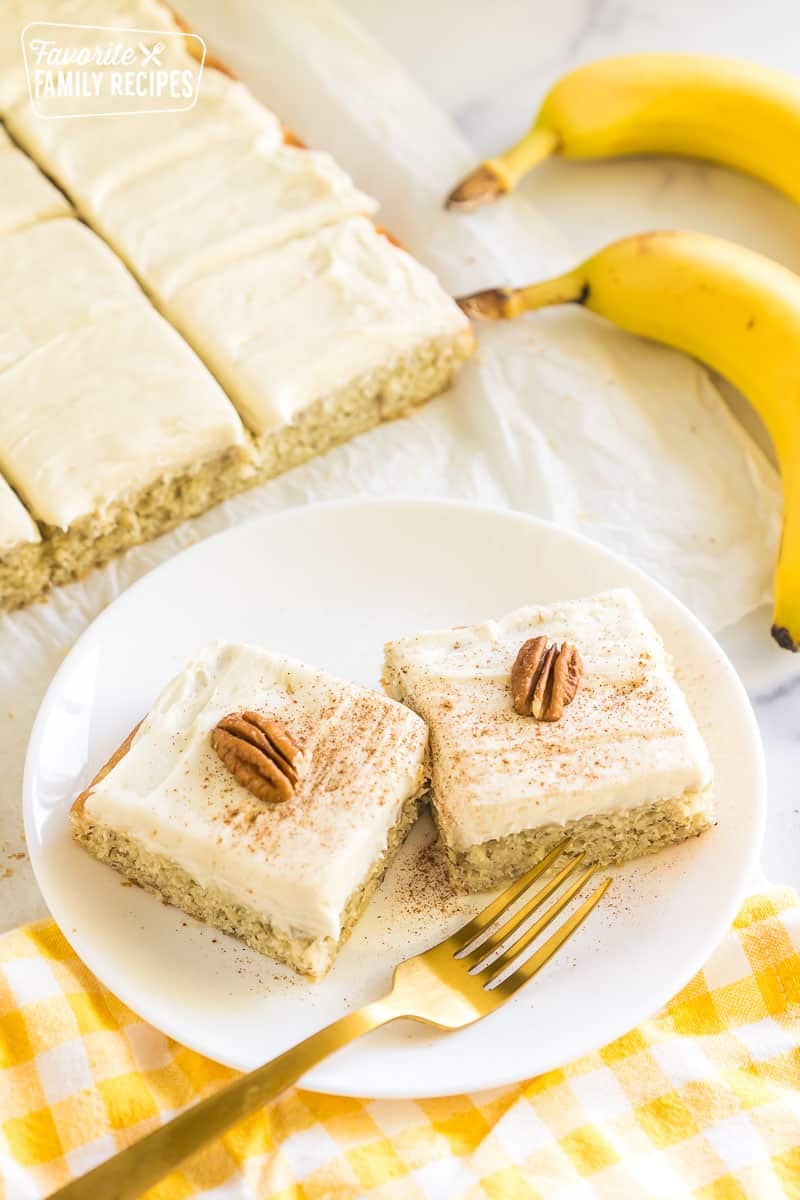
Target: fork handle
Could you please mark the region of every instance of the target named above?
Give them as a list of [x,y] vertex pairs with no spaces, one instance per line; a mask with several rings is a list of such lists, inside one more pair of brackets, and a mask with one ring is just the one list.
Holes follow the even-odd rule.
[[50,1200],[127,1200],[133,1200],[208,1142],[224,1133],[227,1129],[274,1099],[315,1065],[363,1034],[404,1015],[389,1005],[388,998],[368,1005],[333,1022],[266,1064],[247,1074],[192,1107],[119,1153],[54,1193]]

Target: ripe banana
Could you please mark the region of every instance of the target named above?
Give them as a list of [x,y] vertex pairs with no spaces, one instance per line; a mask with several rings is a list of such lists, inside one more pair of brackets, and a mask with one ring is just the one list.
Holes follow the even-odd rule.
[[800,650],[800,277],[772,260],[726,241],[699,232],[652,232],[626,238],[599,251],[579,266],[561,276],[518,289],[489,289],[458,301],[468,315],[487,319],[509,318],[526,311],[560,303],[577,302],[627,330],[683,350],[719,371],[745,394],[765,421],[777,451],[783,483],[783,528],[775,575],[775,602],[772,635],[782,648]]
[[530,131],[510,149],[482,164],[456,187],[447,200],[447,207],[469,209],[491,201],[514,186],[535,165],[553,154],[581,160],[636,154],[665,154],[682,155],[726,164],[762,179],[800,202],[800,79],[776,70],[746,62],[706,56],[674,54],[639,54],[601,60],[567,73],[548,93]]

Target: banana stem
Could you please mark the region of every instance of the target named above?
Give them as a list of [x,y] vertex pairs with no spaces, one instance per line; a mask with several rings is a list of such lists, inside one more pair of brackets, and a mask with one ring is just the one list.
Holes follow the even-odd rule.
[[567,303],[583,303],[588,293],[588,282],[578,269],[553,278],[519,288],[510,293],[505,304],[505,316],[514,317],[524,312]]
[[484,165],[489,167],[501,180],[505,191],[513,189],[522,177],[534,167],[557,151],[560,141],[559,137],[553,130],[534,125],[523,138],[501,154],[486,161]]

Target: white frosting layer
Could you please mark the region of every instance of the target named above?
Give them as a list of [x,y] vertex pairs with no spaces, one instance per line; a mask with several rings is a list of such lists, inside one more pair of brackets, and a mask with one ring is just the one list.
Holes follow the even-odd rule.
[[40,542],[39,531],[29,514],[4,479],[0,478],[0,555],[22,544]]
[[[50,342],[85,326],[102,315],[133,305],[147,307],[137,283],[110,249],[84,225],[72,218],[43,222],[0,239],[0,371],[40,350]],[[54,405],[62,381],[55,378],[50,381],[47,390]]]
[[58,181],[82,213],[128,263],[168,317],[207,362],[257,436],[275,431],[311,403],[378,371],[388,376],[402,355],[436,338],[470,337],[468,321],[427,269],[377,233],[366,217],[376,206],[327,155],[283,145],[280,123],[223,73],[205,71],[197,106],[183,113],[49,122],[34,115],[30,101],[19,102],[8,117],[9,128],[30,153]]
[[[405,801],[422,787],[427,729],[414,714],[377,693],[342,682],[302,664],[247,645],[223,644],[204,649],[163,691],[133,741],[129,752],[91,792],[85,810],[88,817],[127,835],[186,870],[203,885],[214,884],[282,930],[303,935],[339,937],[344,906],[386,848],[388,832],[397,821]],[[282,805],[265,804],[236,782],[212,749],[210,735],[221,716],[250,707],[281,721],[302,745],[308,765],[293,797]]]
[[[427,270],[377,232],[365,216],[376,206],[327,155],[283,145],[281,124],[240,86],[216,70],[205,71],[197,106],[184,112],[55,121],[36,117],[29,99],[20,100],[6,119],[15,137],[57,180],[87,219],[130,265],[163,312],[205,360],[257,437],[291,422],[299,411],[366,376],[389,377],[403,355],[435,339],[470,338],[468,321]],[[147,0],[113,0],[111,23],[141,23]],[[78,20],[80,0],[63,0],[65,20]],[[189,56],[183,41],[169,41],[169,55]],[[87,24],[95,0],[85,0]]]
[[[457,850],[539,826],[629,808],[682,795],[686,790],[707,788],[713,776],[709,756],[681,690],[672,678],[660,639],[631,592],[621,589],[576,602],[553,606],[523,608],[497,621],[399,640],[386,646],[386,684],[428,722],[431,735],[435,803],[446,840]],[[539,635],[577,645],[585,665],[577,695],[558,722],[546,723],[514,713],[510,693],[510,670],[523,641]]]
[[[59,334],[55,316],[48,317],[47,340],[0,374],[0,467],[38,519],[65,529],[83,515],[102,511],[115,500],[130,498],[156,480],[212,458],[245,439],[241,423],[225,395],[190,348],[139,294],[130,303],[114,306]],[[57,276],[33,274],[27,284],[46,302],[51,282],[57,285]],[[43,230],[72,223],[59,221],[38,228]]]
[[131,116],[59,122],[40,119],[27,99],[8,115],[8,123],[18,140],[43,164],[73,198],[89,220],[160,299],[178,285],[231,260],[283,242],[349,216],[373,213],[377,206],[328,155],[285,145],[279,119],[258,103],[243,86],[212,68],[203,74],[197,105],[183,112]]
[[170,296],[166,307],[169,317],[199,351],[228,392],[254,433],[261,436],[288,422],[302,409],[372,371],[389,370],[395,359],[430,339],[468,333],[468,321],[428,270],[378,232],[367,219],[355,217],[270,251],[260,253],[198,279]]
[[[120,29],[128,28],[171,31],[177,28],[169,8],[156,0],[4,0],[0,6],[0,114],[4,114],[15,104],[28,95],[28,85],[21,50],[20,36],[25,26],[32,22],[53,22],[64,24],[110,26]],[[71,38],[69,31],[61,30],[59,34],[60,44],[79,44],[86,36],[77,31]]]
[[0,236],[42,220],[67,215],[71,212],[71,208],[63,195],[38,169],[28,157],[15,147],[4,130],[0,126],[0,176],[2,183],[0,190]]
[[244,140],[229,139],[213,144],[129,180],[123,188],[116,188],[88,213],[96,226],[162,301],[176,288],[207,272],[352,215],[373,213],[378,205],[355,187],[348,176],[327,154],[275,144],[272,137]]
[[70,120],[48,120],[37,117],[27,99],[17,105],[7,116],[8,127],[17,139],[51,173],[87,214],[99,214],[106,200],[139,178],[195,153],[230,142],[276,149],[282,144],[282,128],[277,117],[258,103],[242,84],[209,67],[203,73],[196,105],[182,111]]

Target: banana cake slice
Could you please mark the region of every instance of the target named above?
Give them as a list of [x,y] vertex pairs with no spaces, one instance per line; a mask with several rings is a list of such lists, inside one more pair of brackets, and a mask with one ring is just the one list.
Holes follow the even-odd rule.
[[434,275],[362,217],[353,217],[284,244],[237,260],[188,283],[169,296],[167,308],[171,320],[197,350],[228,393],[254,435],[262,476],[268,477],[384,421],[403,414],[445,388],[473,349],[473,338],[464,315],[442,289]]
[[[45,585],[75,578],[123,548],[153,537],[246,485],[253,475],[252,452],[240,419],[219,385],[177,332],[154,309],[114,253],[83,224],[67,216],[30,226],[0,239],[0,425],[0,470],[22,499],[44,534]],[[0,607],[11,607],[33,596],[10,586],[0,588]]]
[[271,136],[237,138],[232,130],[224,141],[213,143],[131,179],[96,202],[89,215],[98,231],[112,244],[167,310],[170,295],[178,286],[234,260],[254,254],[350,216],[374,213],[378,204],[356,188],[347,174],[324,152],[273,143]]
[[662,641],[631,592],[621,589],[561,605],[524,607],[498,620],[401,639],[385,646],[384,682],[388,692],[423,717],[430,729],[434,810],[454,882],[468,890],[485,889],[523,872],[568,834],[573,850],[586,850],[587,860],[609,863],[633,858],[698,834],[713,824],[711,759],[683,694],[673,677]]
[[253,646],[219,642],[200,652],[163,691],[146,718],[72,807],[73,836],[92,854],[168,902],[305,974],[318,977],[326,972],[379,883],[388,864],[415,819],[426,787],[426,726],[410,710],[380,694]]

